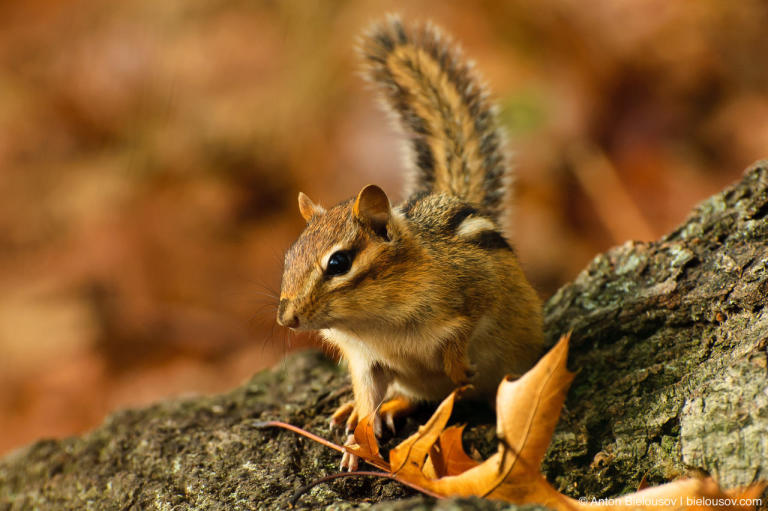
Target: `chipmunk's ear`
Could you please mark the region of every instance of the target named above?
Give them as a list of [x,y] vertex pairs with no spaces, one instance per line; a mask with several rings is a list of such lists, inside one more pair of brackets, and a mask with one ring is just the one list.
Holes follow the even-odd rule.
[[325,209],[321,206],[314,203],[312,201],[307,195],[300,191],[298,198],[299,209],[302,216],[307,222],[315,215],[321,215],[325,213]]
[[359,192],[353,207],[353,211],[356,217],[362,221],[369,224],[377,234],[387,237],[387,231],[386,227],[391,215],[391,209],[389,199],[383,190],[379,187],[375,185],[368,185]]

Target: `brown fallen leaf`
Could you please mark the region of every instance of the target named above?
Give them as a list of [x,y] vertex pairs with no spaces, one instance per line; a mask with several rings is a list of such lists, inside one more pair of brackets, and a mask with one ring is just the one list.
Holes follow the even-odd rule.
[[[566,391],[573,377],[565,366],[569,341],[565,336],[536,366],[516,381],[503,380],[497,395],[497,433],[500,440],[499,451],[489,459],[458,474],[435,478],[422,469],[427,454],[449,419],[455,397],[455,392],[443,402],[430,420],[415,434],[390,452],[390,462],[394,472],[401,478],[445,496],[479,496],[519,503],[534,502],[562,509],[568,508],[569,499],[552,488],[538,469],[559,417]],[[464,458],[468,458],[460,444],[460,438],[455,438],[447,445],[454,453],[460,451]]]
[[[466,387],[454,391],[438,407],[430,419],[412,435],[390,451],[388,462],[381,456],[374,432],[374,415],[362,418],[354,432],[355,444],[341,447],[321,439],[325,445],[356,455],[388,473],[381,475],[395,480],[433,496],[478,496],[519,504],[538,504],[562,511],[647,509],[662,510],[754,510],[759,503],[757,499],[766,488],[765,482],[725,491],[711,478],[685,479],[610,499],[576,500],[560,493],[548,483],[540,471],[541,462],[550,442],[569,388],[574,376],[566,367],[569,338],[567,334],[529,371],[517,380],[506,379],[500,384],[497,395],[497,435],[499,439],[498,451],[482,463],[471,458],[463,449],[461,438],[463,426],[446,428],[456,399]],[[286,427],[281,423],[264,423],[268,425]],[[297,431],[311,437],[312,433]]]
[[[763,482],[744,489],[724,491],[711,479],[685,479],[615,498],[581,502],[561,494],[546,481],[539,468],[557,423],[569,387],[575,375],[566,369],[569,336],[565,336],[527,373],[515,381],[506,378],[499,387],[497,398],[497,433],[499,440],[498,452],[480,464],[468,456],[461,445],[462,427],[446,428],[455,400],[463,389],[456,390],[442,402],[433,415],[417,432],[390,451],[390,470],[396,479],[444,496],[479,496],[520,504],[534,503],[560,510],[599,509],[754,509],[756,505],[743,505],[744,499],[755,499],[766,488]],[[369,451],[378,454],[378,448],[359,446],[358,455],[370,462],[366,455]],[[375,436],[367,434],[360,438],[376,443]]]
[[461,426],[451,426],[445,429],[440,435],[436,444],[431,448],[426,462],[423,471],[427,477],[434,478],[456,475],[460,474],[480,464],[481,463],[466,454],[461,441],[465,425]]
[[391,450],[389,455],[391,471],[397,474],[409,474],[416,466],[420,470],[426,461],[427,454],[438,439],[445,427],[450,417],[456,397],[468,387],[463,387],[453,391],[439,406],[427,423],[419,428],[417,432]]
[[[690,478],[679,480],[656,487],[647,488],[637,492],[611,499],[604,499],[600,501],[580,503],[580,507],[615,509],[624,509],[628,508],[670,510],[680,509],[701,510],[740,510],[755,509],[757,505],[757,499],[766,487],[765,483],[754,484],[748,487],[724,491],[711,477],[702,479]],[[743,503],[747,501],[755,503],[751,505]]]

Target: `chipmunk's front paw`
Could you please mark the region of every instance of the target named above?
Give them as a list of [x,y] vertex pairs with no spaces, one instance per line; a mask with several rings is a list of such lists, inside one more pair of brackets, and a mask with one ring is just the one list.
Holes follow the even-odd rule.
[[[340,465],[340,471],[346,471],[344,470],[351,472],[357,470],[359,462],[359,458],[355,455],[348,452],[344,452]],[[344,444],[345,446],[349,446],[357,443],[353,434],[348,434],[347,438]]]
[[[335,411],[330,420],[330,425],[331,429],[336,429],[345,423],[345,434],[352,435],[360,420],[365,417],[360,417],[355,407],[354,402],[349,402],[342,405]],[[373,426],[374,432],[377,437],[381,437],[383,433],[382,415],[378,412],[373,419]]]
[[[356,444],[356,440],[354,436],[354,431],[357,426],[359,417],[353,400],[339,406],[330,419],[330,425],[331,429],[339,428],[343,423],[345,426],[345,433],[347,436],[343,446],[348,446]],[[359,458],[353,454],[344,451],[340,465],[340,470],[349,472],[357,470],[359,463]]]
[[352,433],[357,425],[359,418],[356,410],[354,401],[350,401],[338,407],[332,416],[330,422],[331,429],[335,429],[345,423],[345,433],[349,434]]

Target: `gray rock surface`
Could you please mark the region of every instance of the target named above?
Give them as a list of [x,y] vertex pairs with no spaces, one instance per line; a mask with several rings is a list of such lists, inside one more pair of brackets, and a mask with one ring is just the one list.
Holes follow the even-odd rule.
[[[743,180],[701,204],[681,227],[656,243],[627,243],[599,256],[570,284],[558,291],[546,305],[548,336],[553,343],[562,332],[574,330],[569,366],[579,371],[543,467],[550,481],[571,496],[609,496],[633,490],[644,475],[655,484],[692,471],[710,473],[728,486],[746,484],[757,478],[768,478],[768,310],[768,163],[749,168]],[[286,509],[296,489],[337,470],[338,453],[286,431],[256,429],[255,421],[281,419],[332,439],[326,420],[335,407],[350,396],[344,373],[315,352],[292,355],[275,369],[257,374],[246,385],[226,394],[160,403],[146,409],[122,411],[109,417],[101,428],[80,437],[42,441],[0,459],[0,509]],[[503,509],[502,504],[470,499],[434,502],[385,479],[354,477],[315,486],[300,497],[299,506],[312,507],[394,509]],[[474,425],[467,435],[467,445],[486,455],[494,450],[493,425]],[[476,410],[470,404],[457,411],[461,419],[477,424]],[[403,425],[403,436],[429,415],[425,409]],[[491,423],[494,417],[486,410],[480,415]]]
[[710,473],[727,486],[748,484],[756,478],[768,478],[768,376],[766,360],[768,326],[768,163],[762,162],[747,170],[743,180],[700,204],[683,225],[659,241],[651,243],[627,243],[597,257],[572,283],[559,290],[546,304],[547,330],[551,339],[571,328],[574,332],[569,365],[579,371],[566,404],[568,412],[557,431],[546,462],[549,478],[576,495],[617,494],[634,489],[644,475],[653,483],[660,483],[691,471]]

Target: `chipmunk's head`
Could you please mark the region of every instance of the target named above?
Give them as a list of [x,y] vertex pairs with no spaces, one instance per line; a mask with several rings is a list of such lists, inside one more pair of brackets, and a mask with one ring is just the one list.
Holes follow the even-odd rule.
[[377,305],[369,302],[378,294],[374,290],[383,285],[381,269],[387,262],[398,236],[397,223],[386,194],[378,186],[368,185],[360,191],[356,198],[345,201],[327,210],[314,203],[302,192],[298,199],[300,212],[307,222],[305,230],[287,252],[285,257],[277,319],[280,325],[303,330],[317,330],[350,323],[361,314],[361,309]]

